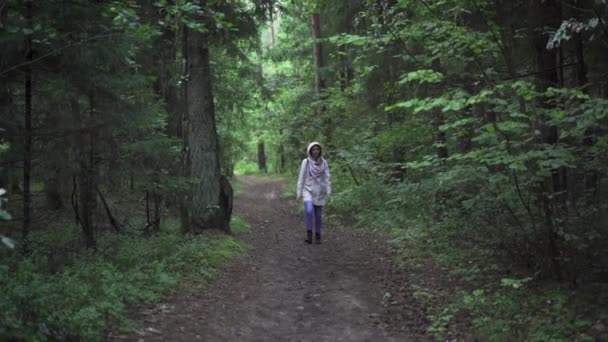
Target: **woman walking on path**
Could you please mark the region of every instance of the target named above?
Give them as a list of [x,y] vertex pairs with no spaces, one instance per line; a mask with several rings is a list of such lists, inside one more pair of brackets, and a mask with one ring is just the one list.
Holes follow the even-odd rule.
[[320,245],[321,241],[322,210],[326,197],[331,194],[331,180],[329,168],[327,161],[322,158],[322,149],[320,143],[313,142],[308,145],[307,151],[308,157],[302,161],[297,184],[297,199],[303,198],[306,216],[305,220],[306,224],[307,236],[305,241],[310,244],[312,243],[312,218],[314,209],[315,223],[315,242]]

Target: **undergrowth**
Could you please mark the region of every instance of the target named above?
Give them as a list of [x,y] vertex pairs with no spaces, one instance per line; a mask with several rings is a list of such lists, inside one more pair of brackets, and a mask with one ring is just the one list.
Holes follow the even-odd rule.
[[[111,323],[121,325],[112,329],[124,330],[132,327],[127,318],[127,308],[136,303],[156,301],[165,293],[183,283],[208,281],[224,262],[242,253],[245,247],[233,237],[224,235],[205,236],[184,236],[178,233],[177,222],[169,221],[162,227],[160,235],[142,239],[140,231],[130,230],[118,234],[106,233],[99,236],[97,252],[83,250],[76,227],[68,225],[58,225],[41,232],[33,232],[31,238],[34,252],[25,258],[15,251],[3,250],[0,265],[0,339],[37,341],[78,339],[89,341],[102,340]],[[245,227],[243,222],[236,226]]]
[[[430,183],[400,184],[386,184],[378,181],[367,183],[357,187],[349,187],[333,196],[332,209],[355,218],[360,225],[372,228],[386,228],[393,237],[392,244],[399,253],[405,269],[412,273],[409,286],[417,299],[425,304],[430,322],[427,331],[438,339],[442,340],[462,329],[472,330],[473,335],[483,340],[508,341],[520,340],[533,341],[561,341],[565,340],[586,341],[608,339],[606,324],[608,320],[608,311],[603,303],[608,302],[607,284],[590,283],[576,289],[567,284],[540,278],[533,272],[479,241],[477,227],[447,216],[440,222],[433,221],[430,195],[435,184]],[[435,281],[436,276],[428,272],[438,272],[443,281]]]

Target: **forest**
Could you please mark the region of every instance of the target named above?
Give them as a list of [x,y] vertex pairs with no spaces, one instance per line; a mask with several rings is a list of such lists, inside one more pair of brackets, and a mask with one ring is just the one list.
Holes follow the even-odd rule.
[[[1,341],[101,341],[137,330],[137,308],[165,301],[174,294],[203,285],[202,292],[215,291],[224,268],[257,248],[248,237],[273,228],[274,212],[256,222],[254,197],[248,197],[253,182],[280,181],[282,202],[294,202],[293,215],[301,215],[300,205],[295,206],[295,181],[309,141],[320,141],[332,171],[333,193],[326,207],[329,225],[359,231],[362,239],[379,233],[386,240],[392,264],[404,278],[397,286],[421,309],[414,340],[591,341],[608,340],[608,4],[603,0],[0,0],[0,337]],[[401,326],[409,319],[390,313],[390,325]],[[327,242],[328,255],[346,257]],[[377,289],[394,300],[394,290]],[[295,226],[288,235],[302,233]]]

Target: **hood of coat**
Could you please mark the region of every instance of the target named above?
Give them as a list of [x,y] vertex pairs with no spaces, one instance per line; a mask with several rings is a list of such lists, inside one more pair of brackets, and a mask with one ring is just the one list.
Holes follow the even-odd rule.
[[310,156],[311,151],[312,147],[317,146],[319,146],[320,150],[321,150],[319,156],[320,157],[322,156],[322,152],[323,150],[322,145],[318,142],[312,142],[308,145],[307,150],[307,155]]

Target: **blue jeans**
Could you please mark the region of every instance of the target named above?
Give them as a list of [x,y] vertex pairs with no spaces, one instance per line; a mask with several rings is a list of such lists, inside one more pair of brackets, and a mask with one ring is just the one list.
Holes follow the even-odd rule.
[[317,206],[313,205],[312,201],[305,201],[304,204],[306,216],[305,217],[306,227],[307,231],[312,231],[313,210],[314,208],[315,226],[315,230],[317,234],[321,234],[322,220],[322,206]]

